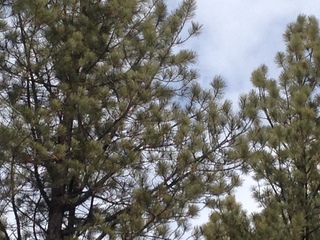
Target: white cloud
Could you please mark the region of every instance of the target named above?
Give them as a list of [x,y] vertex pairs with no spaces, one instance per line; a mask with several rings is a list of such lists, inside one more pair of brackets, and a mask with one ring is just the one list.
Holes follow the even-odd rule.
[[[196,20],[203,25],[202,34],[197,38],[193,39],[185,46],[198,51],[198,68],[201,75],[199,80],[203,85],[207,85],[215,75],[221,75],[226,80],[228,87],[225,97],[236,101],[241,93],[248,92],[251,88],[250,77],[253,70],[263,63],[269,67],[269,77],[276,78],[280,71],[274,63],[274,57],[277,51],[285,51],[285,47],[282,36],[286,28],[287,24],[296,20],[299,14],[313,15],[317,16],[320,11],[320,5],[318,1],[312,0],[299,1],[297,0],[271,0],[267,1],[257,0],[197,0],[197,9]],[[250,188],[254,183],[250,178],[245,178],[244,186],[237,190],[237,198],[243,205],[246,210],[250,212],[257,210],[257,205],[252,198]],[[170,3],[175,2],[176,6],[177,0]]]
[[[197,67],[201,75],[199,80],[203,85],[207,85],[215,75],[221,75],[226,81],[228,85],[228,89],[226,93],[227,98],[236,101],[241,93],[248,92],[251,88],[250,77],[253,70],[263,63],[269,67],[269,76],[275,78],[279,75],[279,70],[274,63],[274,57],[277,51],[285,51],[285,47],[282,36],[288,23],[295,21],[299,14],[312,15],[317,16],[320,12],[320,5],[318,1],[314,0],[270,0],[266,1],[258,0],[197,0],[197,6],[196,20],[203,25],[202,34],[198,37],[190,40],[185,47],[198,51],[198,63]],[[236,191],[237,198],[248,212],[256,211],[258,206],[252,198],[250,188],[256,183],[247,177],[242,187]],[[196,220],[199,225],[207,220],[208,212],[204,212],[198,220]],[[167,0],[171,7],[176,7],[179,0]]]
[[198,0],[198,4],[196,20],[203,25],[202,35],[199,37],[190,41],[188,47],[196,50],[199,54],[199,59],[198,66],[201,75],[200,82],[205,85],[210,82],[214,75],[222,75],[228,83],[230,96],[233,98],[241,92],[245,92],[251,88],[250,79],[251,72],[262,63],[267,64],[270,68],[270,75],[276,78],[278,71],[273,61],[276,51],[284,51],[284,44],[282,40],[282,35],[286,28],[287,24],[295,20],[298,14],[303,13],[308,15],[320,12],[320,5],[315,1],[285,1],[273,0],[269,1],[249,0]]

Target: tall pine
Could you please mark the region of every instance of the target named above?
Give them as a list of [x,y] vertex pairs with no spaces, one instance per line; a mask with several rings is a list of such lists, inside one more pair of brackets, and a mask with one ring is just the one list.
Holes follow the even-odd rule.
[[[248,120],[241,115],[232,113],[230,102],[222,100],[223,82],[219,77],[213,81],[211,90],[202,90],[194,81],[198,74],[192,69],[196,56],[193,51],[183,49],[182,44],[190,38],[199,34],[200,26],[191,20],[195,11],[195,0],[185,0],[172,12],[168,12],[166,3],[161,0],[14,0],[3,0],[2,5],[0,32],[0,92],[1,100],[0,135],[0,187],[0,230],[4,239],[69,239],[176,239],[190,228],[188,221],[199,213],[199,203],[208,204],[217,196],[229,191],[239,183],[237,175],[233,170],[240,162],[231,158],[229,147],[248,124]],[[185,25],[191,26],[185,31]]]
[[[246,113],[252,116],[256,115],[252,128],[243,136],[237,140],[240,147],[235,151],[246,159],[247,166],[257,183],[252,195],[261,207],[261,211],[250,216],[244,216],[243,211],[235,202],[227,201],[212,215],[210,223],[204,226],[206,236],[210,239],[217,233],[210,231],[213,221],[223,228],[223,237],[215,239],[234,239],[233,224],[230,220],[232,213],[233,223],[241,222],[243,228],[238,228],[240,237],[244,230],[248,235],[242,239],[303,240],[315,240],[319,238],[320,230],[320,147],[320,42],[320,31],[318,21],[315,17],[308,17],[300,15],[294,23],[289,24],[284,34],[286,51],[277,53],[275,60],[277,64],[281,69],[281,74],[277,80],[269,78],[267,67],[263,65],[252,73],[253,91],[240,99],[242,103],[246,103]],[[228,212],[222,210],[226,208],[232,209]]]

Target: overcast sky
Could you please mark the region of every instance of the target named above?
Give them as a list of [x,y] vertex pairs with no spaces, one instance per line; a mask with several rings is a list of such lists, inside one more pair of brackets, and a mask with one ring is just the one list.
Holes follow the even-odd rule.
[[[250,77],[253,70],[263,63],[269,67],[269,76],[273,78],[277,78],[279,71],[274,62],[274,57],[277,51],[285,51],[285,47],[282,36],[288,23],[295,21],[299,14],[313,15],[320,19],[320,2],[316,0],[224,0],[198,0],[197,5],[196,20],[203,25],[202,32],[200,36],[189,41],[185,46],[198,52],[198,61],[197,68],[200,74],[199,82],[205,86],[209,83],[215,75],[221,75],[227,83],[228,87],[226,94],[226,98],[234,100],[236,102],[240,94],[247,92],[251,89]],[[252,199],[250,188],[255,182],[246,179],[243,187],[237,191],[237,198],[249,212],[257,210],[257,206]],[[181,0],[166,0],[172,6],[177,5]],[[202,216],[201,221],[207,221]]]

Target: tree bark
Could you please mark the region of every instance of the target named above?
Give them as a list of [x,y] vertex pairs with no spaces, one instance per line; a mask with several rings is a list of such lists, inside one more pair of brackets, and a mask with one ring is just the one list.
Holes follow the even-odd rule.
[[64,195],[63,187],[59,187],[55,188],[52,188],[52,199],[50,203],[48,224],[47,235],[46,240],[62,240],[62,227],[64,211],[64,206],[61,200],[63,200],[60,198]]

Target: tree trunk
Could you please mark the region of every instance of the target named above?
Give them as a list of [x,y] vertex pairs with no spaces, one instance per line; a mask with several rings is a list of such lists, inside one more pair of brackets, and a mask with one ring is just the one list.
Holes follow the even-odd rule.
[[63,196],[64,190],[63,192],[63,187],[59,187],[57,188],[52,188],[52,199],[50,204],[48,226],[47,232],[47,236],[46,240],[62,240],[62,225],[63,221],[64,207],[61,198]]

